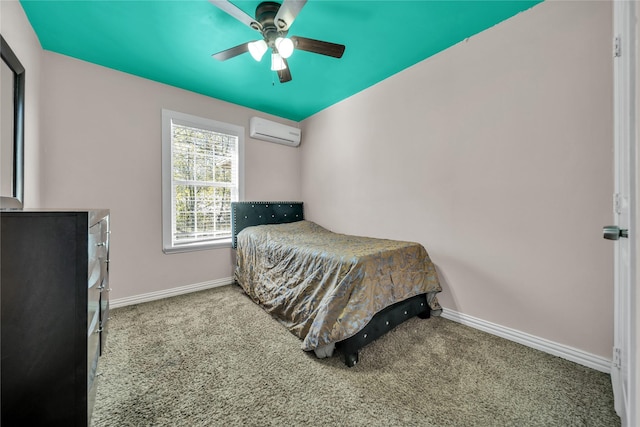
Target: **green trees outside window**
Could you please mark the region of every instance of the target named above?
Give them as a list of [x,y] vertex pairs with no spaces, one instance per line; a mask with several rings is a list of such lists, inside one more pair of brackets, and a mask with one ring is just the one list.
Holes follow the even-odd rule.
[[173,123],[172,128],[172,194],[174,213],[173,236],[174,244],[199,240],[214,239],[231,236],[231,202],[233,198],[233,191],[238,185],[236,161],[238,148],[238,137],[209,130],[180,125]]

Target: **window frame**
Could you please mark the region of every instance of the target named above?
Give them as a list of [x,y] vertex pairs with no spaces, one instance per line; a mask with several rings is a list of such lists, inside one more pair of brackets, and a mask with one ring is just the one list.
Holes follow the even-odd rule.
[[179,124],[238,137],[237,161],[238,175],[238,201],[244,200],[244,149],[245,127],[166,109],[162,109],[162,230],[163,252],[168,254],[227,247],[231,248],[232,242],[232,236],[212,240],[210,239],[179,244],[173,244],[173,232],[174,210],[172,197],[173,179],[172,125],[175,121]]

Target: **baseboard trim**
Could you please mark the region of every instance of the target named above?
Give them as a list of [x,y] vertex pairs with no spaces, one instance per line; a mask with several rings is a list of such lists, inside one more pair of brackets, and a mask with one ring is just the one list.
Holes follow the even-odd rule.
[[229,277],[184,286],[138,295],[110,300],[109,304],[111,308],[117,308],[147,302],[194,292],[232,284],[233,282],[233,278]]
[[[444,308],[441,317],[492,334],[573,362],[609,374],[611,373],[611,360],[529,334],[448,309]],[[234,278],[228,277],[164,290],[122,298],[110,300],[110,308],[117,308],[161,299],[232,284]]]
[[611,374],[611,360],[598,356],[564,345],[531,335],[523,332],[490,322],[448,309],[443,309],[442,317],[483,331],[553,355],[608,374]]

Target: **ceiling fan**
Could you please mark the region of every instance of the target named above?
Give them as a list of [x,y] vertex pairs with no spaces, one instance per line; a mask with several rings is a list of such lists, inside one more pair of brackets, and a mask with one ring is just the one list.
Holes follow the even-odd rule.
[[288,32],[295,19],[307,0],[285,0],[282,4],[270,1],[262,2],[257,6],[255,13],[255,19],[251,17],[227,0],[209,0],[211,3],[251,28],[261,33],[263,38],[259,40],[245,43],[211,55],[217,60],[224,61],[244,53],[249,52],[256,61],[260,61],[263,56],[270,47],[271,51],[271,70],[277,71],[281,84],[293,79],[286,59],[297,49],[341,59],[345,49],[344,45],[296,36],[287,37]]

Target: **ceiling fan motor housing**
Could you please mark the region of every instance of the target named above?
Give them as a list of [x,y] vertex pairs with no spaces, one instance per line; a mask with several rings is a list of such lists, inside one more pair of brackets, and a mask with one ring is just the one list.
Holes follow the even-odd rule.
[[[274,48],[276,37],[285,37],[288,31],[279,31],[275,22],[275,18],[279,10],[281,5],[275,2],[262,2],[257,7],[255,13],[255,18],[261,28],[259,30],[262,34],[269,47]],[[285,22],[284,26],[286,26]]]

